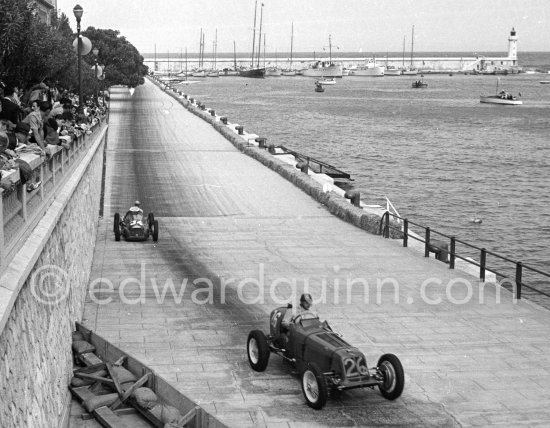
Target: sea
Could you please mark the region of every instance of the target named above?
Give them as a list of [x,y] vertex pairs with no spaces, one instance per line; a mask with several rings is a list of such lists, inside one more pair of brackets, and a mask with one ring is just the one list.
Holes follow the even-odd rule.
[[[385,205],[386,196],[404,218],[437,232],[452,236],[478,248],[456,245],[460,254],[480,260],[480,247],[500,255],[506,259],[487,255],[487,266],[502,276],[514,278],[516,262],[521,261],[524,266],[524,282],[550,294],[550,278],[525,268],[529,266],[550,274],[550,86],[539,82],[550,79],[550,53],[525,53],[519,62],[529,73],[503,75],[425,74],[422,80],[429,85],[424,89],[412,88],[411,84],[421,76],[344,77],[321,93],[314,91],[314,78],[300,76],[253,79],[238,77],[205,78],[193,85],[180,85],[181,90],[228,118],[230,122],[242,124],[246,132],[258,134],[276,145],[282,145],[335,166],[351,175],[354,181],[344,186],[360,191],[363,203]],[[493,95],[497,89],[511,93],[523,101],[522,106],[504,106],[479,103],[480,95]],[[421,235],[424,229],[412,226]],[[533,296],[526,288],[523,295]],[[459,56],[461,53],[450,53],[446,56]]]

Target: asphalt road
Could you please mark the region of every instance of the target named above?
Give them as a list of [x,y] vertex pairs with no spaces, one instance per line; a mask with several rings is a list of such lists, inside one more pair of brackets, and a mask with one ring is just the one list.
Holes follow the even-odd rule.
[[[475,279],[392,242],[367,233],[334,217],[322,206],[275,173],[238,151],[208,124],[194,116],[148,81],[131,96],[125,88],[112,91],[106,174],[104,218],[100,219],[98,236],[84,319],[85,324],[155,369],[181,391],[232,426],[304,427],[309,426],[485,426],[491,424],[535,426],[550,419],[550,411],[542,403],[549,400],[550,361],[549,312],[527,302],[514,303],[504,294],[498,304],[492,287],[480,296]],[[403,396],[394,402],[385,401],[377,390],[352,390],[333,395],[322,412],[306,407],[298,377],[289,365],[273,355],[265,373],[252,372],[246,358],[246,337],[251,329],[269,330],[268,315],[277,304],[301,293],[307,284],[317,300],[316,309],[351,343],[364,351],[371,367],[382,353],[396,353],[402,360],[407,378]],[[136,199],[160,221],[159,243],[115,242],[112,230],[113,213],[126,211]],[[356,280],[369,287],[353,286],[348,293],[347,281]],[[465,283],[475,284],[473,291]]]

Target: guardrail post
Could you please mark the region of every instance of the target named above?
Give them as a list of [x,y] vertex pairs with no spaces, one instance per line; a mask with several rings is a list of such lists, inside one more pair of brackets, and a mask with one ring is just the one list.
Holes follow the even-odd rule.
[[450,269],[454,269],[455,267],[455,258],[456,240],[454,236],[450,238],[450,256],[449,267]]
[[403,231],[404,235],[403,236],[403,247],[407,247],[408,245],[408,219],[405,218],[404,220]]
[[430,236],[430,228],[428,227],[426,227],[425,238],[425,257],[429,257]]
[[385,223],[384,236],[384,237],[388,239],[390,236],[390,215],[388,211],[386,213]]
[[485,282],[486,259],[486,249],[484,248],[481,249],[480,260],[480,280],[483,282]]
[[522,262],[517,262],[516,265],[516,297],[519,301],[521,299],[522,283]]

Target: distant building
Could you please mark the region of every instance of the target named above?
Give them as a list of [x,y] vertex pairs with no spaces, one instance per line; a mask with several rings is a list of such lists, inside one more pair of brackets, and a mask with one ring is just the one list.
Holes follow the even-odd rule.
[[34,0],[36,7],[37,12],[37,16],[40,20],[48,25],[51,25],[51,16],[52,12],[57,10],[57,0]]

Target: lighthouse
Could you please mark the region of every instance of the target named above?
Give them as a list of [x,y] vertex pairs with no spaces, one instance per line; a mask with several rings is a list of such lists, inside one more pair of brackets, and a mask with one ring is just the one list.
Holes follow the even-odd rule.
[[511,29],[510,35],[508,39],[509,43],[508,48],[508,59],[512,61],[512,65],[517,65],[517,43],[518,39],[516,35],[516,32],[514,28]]

